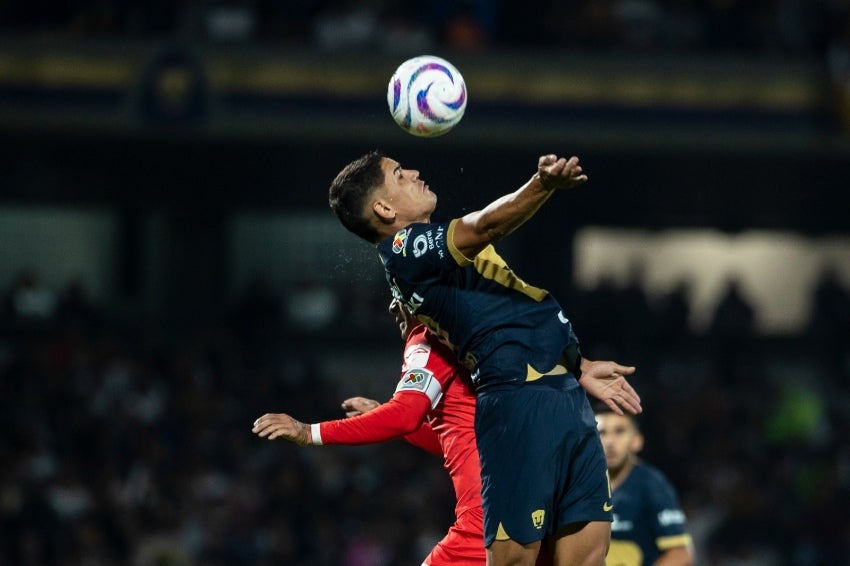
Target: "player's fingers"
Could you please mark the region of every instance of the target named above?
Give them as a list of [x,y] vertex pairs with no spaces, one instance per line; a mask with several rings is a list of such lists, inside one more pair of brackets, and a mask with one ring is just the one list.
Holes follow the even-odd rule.
[[624,378],[623,385],[624,383],[623,390],[634,403],[639,404],[640,402],[640,396],[628,382]]
[[624,414],[622,410],[618,405],[613,399],[609,399],[605,400],[605,402],[608,407],[618,415],[622,416]]
[[265,421],[271,416],[267,413],[256,419],[255,418],[254,425],[255,427]]
[[270,426],[262,426],[258,427],[256,427],[252,430],[260,437],[264,437],[268,435],[270,430]]
[[553,154],[546,154],[548,155],[541,156],[538,161],[538,166],[541,167],[547,166],[553,163],[557,160],[557,156]]
[[624,393],[623,398],[623,402],[631,414],[638,414],[642,412],[642,409],[639,396],[632,390]]
[[268,436],[268,440],[273,440],[282,436],[287,438],[287,439],[292,437],[292,434],[284,430],[280,429],[276,429]]
[[288,423],[280,421],[267,421],[258,425],[254,430],[259,436],[264,437],[271,433],[273,431],[278,429],[282,427],[286,427]]
[[254,425],[262,425],[271,422],[275,422],[282,418],[288,417],[288,415],[282,414],[273,414],[267,413],[255,420]]
[[551,166],[551,170],[553,174],[558,175],[563,174],[567,167],[567,160],[563,158],[558,158]]

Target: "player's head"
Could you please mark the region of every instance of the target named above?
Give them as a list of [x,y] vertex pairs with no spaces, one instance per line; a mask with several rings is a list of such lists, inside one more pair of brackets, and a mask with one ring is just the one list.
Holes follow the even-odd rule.
[[413,329],[419,322],[414,315],[411,314],[407,307],[402,304],[398,299],[393,298],[389,305],[388,309],[391,315],[395,318],[400,330],[402,339],[406,340],[408,336]]
[[392,235],[412,222],[428,220],[436,205],[436,197],[419,177],[419,172],[411,169],[403,169],[399,163],[385,156],[379,151],[372,151],[345,166],[331,183],[329,194],[329,206],[348,230],[374,244]]
[[608,467],[614,475],[629,463],[633,461],[638,453],[642,450],[644,440],[635,416],[630,414],[619,415],[603,405],[595,410],[597,424]]
[[329,203],[331,208],[346,229],[370,242],[380,241],[380,235],[365,212],[370,196],[384,183],[384,173],[382,167],[383,154],[376,149],[347,164],[337,175],[330,185],[329,194]]

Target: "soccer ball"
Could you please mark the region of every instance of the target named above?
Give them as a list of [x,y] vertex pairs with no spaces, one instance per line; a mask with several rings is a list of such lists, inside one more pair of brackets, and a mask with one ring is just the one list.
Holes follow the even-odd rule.
[[395,122],[404,130],[418,137],[435,137],[445,134],[458,124],[464,114],[467,98],[466,87],[462,76],[454,66],[444,59],[430,55],[422,55],[407,60],[398,67],[389,82],[387,96],[390,111]]

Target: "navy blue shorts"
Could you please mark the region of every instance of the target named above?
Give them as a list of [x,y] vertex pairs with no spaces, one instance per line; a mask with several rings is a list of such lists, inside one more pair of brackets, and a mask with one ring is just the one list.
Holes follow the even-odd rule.
[[495,540],[511,539],[522,544],[541,540],[568,524],[589,521],[612,521],[610,490],[605,459],[594,416],[585,391],[571,374],[544,377],[517,387],[487,389],[477,394],[475,429],[482,470],[482,495],[485,547]]

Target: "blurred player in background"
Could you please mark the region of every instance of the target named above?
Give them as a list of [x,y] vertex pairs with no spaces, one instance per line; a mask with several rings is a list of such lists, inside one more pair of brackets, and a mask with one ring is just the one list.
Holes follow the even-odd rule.
[[[587,179],[576,157],[540,156],[535,172],[526,184],[477,211],[444,223],[430,223],[437,199],[415,169],[410,169],[376,151],[349,163],[334,179],[329,190],[329,205],[347,230],[376,245],[394,296],[455,351],[457,357],[469,369],[476,389],[475,432],[481,466],[485,545],[490,566],[533,565],[545,538],[554,540],[554,562],[559,566],[602,565],[609,545],[612,516],[605,459],[585,389],[621,413],[620,405],[639,412],[639,398],[625,379],[635,368],[582,359],[573,328],[554,296],[521,280],[490,245],[520,227],[558,190],[581,186]],[[565,222],[579,216],[571,211]]]
[[643,448],[644,438],[639,429],[636,418],[631,415],[618,415],[606,407],[596,409],[596,417],[609,471],[613,494],[614,516],[610,548],[606,561],[606,566],[690,566],[693,562],[692,540],[686,529],[686,519],[679,503],[676,491],[665,476],[656,468],[640,460],[637,455]]
[[[394,298],[389,309],[399,326],[405,345],[401,379],[391,400],[383,405],[374,400],[358,397],[345,400],[342,406],[349,418],[307,425],[286,414],[266,414],[256,420],[253,431],[261,437],[287,439],[300,445],[321,444],[366,444],[404,437],[409,442],[444,458],[444,465],[451,477],[456,495],[455,523],[423,562],[427,566],[459,565],[483,566],[486,560],[483,538],[480,467],[474,434],[475,397],[468,371],[458,363],[452,351],[442,343],[402,305]],[[548,553],[542,552],[537,559],[538,566],[551,563]]]

